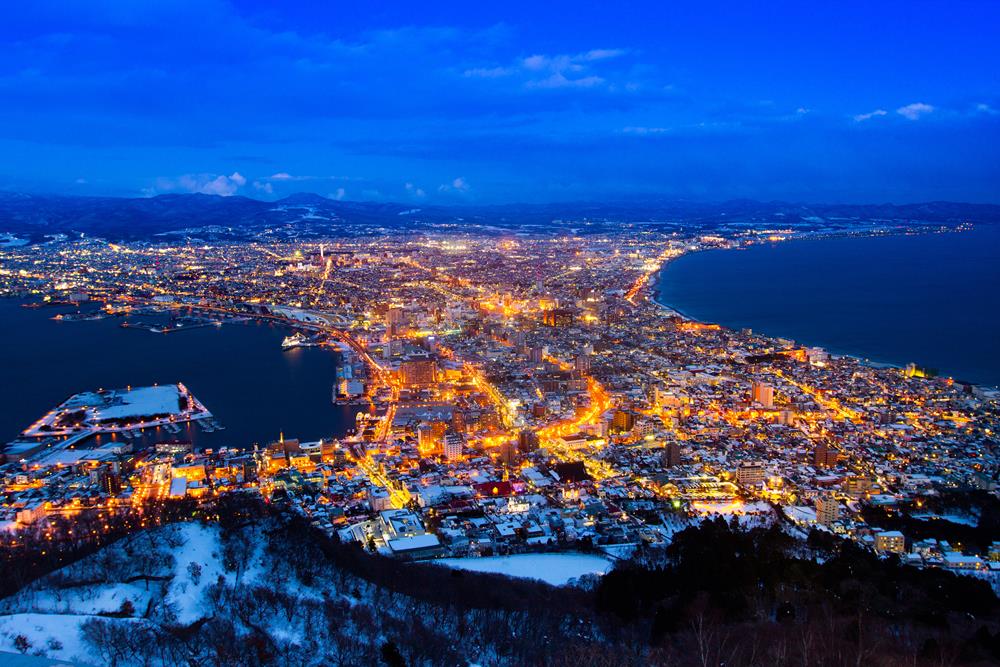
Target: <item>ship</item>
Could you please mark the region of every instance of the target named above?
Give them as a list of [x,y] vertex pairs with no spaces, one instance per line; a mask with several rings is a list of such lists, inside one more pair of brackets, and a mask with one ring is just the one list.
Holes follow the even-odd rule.
[[315,346],[319,344],[316,339],[307,336],[300,332],[296,332],[295,334],[285,337],[282,342],[282,349],[285,350],[301,347],[308,347]]
[[104,319],[107,315],[100,311],[95,312],[58,314],[51,318],[52,320],[59,321],[67,321],[71,322],[86,321],[95,321]]

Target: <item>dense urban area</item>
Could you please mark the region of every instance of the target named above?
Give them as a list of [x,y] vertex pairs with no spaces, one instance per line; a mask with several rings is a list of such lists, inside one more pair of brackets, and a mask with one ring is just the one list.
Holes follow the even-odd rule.
[[878,559],[960,574],[1000,591],[1000,511],[997,498],[998,390],[932,374],[914,363],[903,369],[838,355],[810,345],[692,320],[656,301],[659,272],[686,252],[788,241],[802,236],[911,232],[899,222],[856,223],[817,229],[729,225],[689,232],[655,225],[564,223],[554,231],[443,224],[393,229],[357,226],[352,234],[325,237],[288,224],[233,241],[218,228],[192,228],[147,239],[112,242],[82,234],[58,234],[31,243],[12,234],[0,239],[0,292],[66,321],[114,318],[157,335],[185,336],[184,329],[265,320],[289,328],[283,347],[326,346],[340,355],[329,401],[357,409],[350,433],[308,442],[298,439],[292,423],[272,442],[236,442],[206,450],[176,437],[183,423],[222,433],[226,425],[183,384],[116,388],[83,387],[44,415],[24,415],[23,433],[3,449],[0,483],[0,544],[9,560],[41,545],[104,544],[128,530],[213,514],[224,496],[248,497],[280,511],[334,543],[404,561],[572,553],[622,560],[668,544],[688,528],[718,523],[781,536],[804,549],[822,539],[845,541]]

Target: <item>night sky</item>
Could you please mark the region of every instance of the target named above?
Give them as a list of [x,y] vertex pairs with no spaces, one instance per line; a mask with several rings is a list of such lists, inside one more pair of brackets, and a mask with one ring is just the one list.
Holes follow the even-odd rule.
[[1000,2],[976,2],[515,2],[489,3],[357,2],[290,3],[207,0],[172,2],[7,2],[0,24],[0,190],[90,195],[147,196],[174,191],[273,198],[304,190],[340,199],[440,203],[474,203],[687,198],[710,201],[738,198],[819,202],[909,202],[939,200],[1000,202]]

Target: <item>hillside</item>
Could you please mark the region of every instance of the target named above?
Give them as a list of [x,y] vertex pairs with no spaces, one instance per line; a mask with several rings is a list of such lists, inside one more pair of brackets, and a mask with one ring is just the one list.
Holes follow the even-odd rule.
[[643,549],[599,579],[585,576],[581,585],[556,587],[539,582],[388,559],[331,541],[296,518],[266,512],[237,522],[175,524],[138,532],[39,579],[0,602],[0,651],[39,655],[86,665],[407,665],[416,666],[615,665],[848,666],[990,665],[1000,659],[1000,603],[984,581],[940,571],[921,571],[863,551],[828,534],[813,533],[804,544],[776,526],[743,529],[717,519],[680,531],[667,549]]
[[[526,638],[546,630],[547,625],[498,603],[495,609],[459,612],[446,606],[401,595],[331,565],[322,552],[277,522],[267,520],[226,531],[213,524],[190,523],[176,524],[137,533],[71,565],[53,572],[0,603],[0,651],[18,651],[90,665],[177,664],[245,665],[252,664],[375,664],[398,651],[407,656],[407,664],[520,664],[505,627]],[[447,579],[468,579],[478,576],[435,568]],[[572,639],[590,634],[585,629],[572,627]],[[547,631],[561,634],[558,617]],[[527,583],[532,589],[555,590],[541,584]],[[494,584],[502,579],[486,577],[482,580]],[[538,641],[525,644],[537,652]]]

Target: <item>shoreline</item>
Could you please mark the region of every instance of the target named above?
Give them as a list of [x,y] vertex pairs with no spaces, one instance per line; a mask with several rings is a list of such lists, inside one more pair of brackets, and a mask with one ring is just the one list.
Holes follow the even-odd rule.
[[[666,316],[673,316],[687,322],[716,325],[733,332],[738,332],[736,328],[717,322],[710,322],[693,316],[676,307],[661,300],[662,294],[661,286],[666,270],[671,263],[690,255],[716,250],[728,252],[747,249],[766,244],[776,245],[796,241],[820,241],[834,239],[856,238],[861,239],[891,236],[905,236],[938,233],[960,233],[968,230],[957,228],[943,229],[937,228],[933,230],[919,231],[907,230],[896,233],[837,234],[809,237],[793,237],[778,241],[765,241],[744,246],[715,248],[703,248],[687,251],[680,255],[662,261],[657,269],[650,275],[647,286],[646,300],[665,312]],[[909,363],[918,363],[913,361],[904,364],[897,361],[885,361],[862,357],[855,353],[844,351],[839,351],[826,346],[822,347],[833,358],[851,359],[864,366],[875,368],[889,368],[903,371]],[[946,379],[966,385],[990,389],[1000,389],[1000,383],[993,384],[963,380],[951,375],[941,374],[930,379]],[[754,331],[754,335],[772,339],[785,338],[784,336],[761,333]],[[793,338],[786,338],[803,346],[810,345]]]

